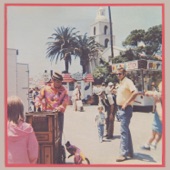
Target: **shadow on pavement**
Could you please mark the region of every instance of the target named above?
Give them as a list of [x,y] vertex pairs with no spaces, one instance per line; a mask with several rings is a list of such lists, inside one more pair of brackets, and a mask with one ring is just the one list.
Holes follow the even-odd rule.
[[115,135],[114,134],[113,139],[120,139],[120,135]]
[[151,156],[146,154],[140,153],[135,153],[134,156],[133,160],[134,159],[135,159],[146,162],[156,162]]

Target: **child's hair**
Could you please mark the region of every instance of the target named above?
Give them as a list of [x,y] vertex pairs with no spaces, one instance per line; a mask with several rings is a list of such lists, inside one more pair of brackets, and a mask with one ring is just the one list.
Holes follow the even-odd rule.
[[18,124],[19,117],[22,117],[20,118],[24,119],[24,106],[22,101],[19,97],[15,96],[10,96],[12,97],[8,97],[7,102],[7,106],[8,120],[11,121],[12,121],[16,124]]
[[99,109],[103,110],[104,109],[102,105],[99,105],[98,107],[98,111]]

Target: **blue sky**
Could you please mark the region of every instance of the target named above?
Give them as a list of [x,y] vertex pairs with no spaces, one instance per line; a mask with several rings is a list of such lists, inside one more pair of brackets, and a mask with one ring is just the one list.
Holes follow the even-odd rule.
[[[57,65],[53,63],[46,59],[46,53],[48,38],[54,33],[54,29],[58,27],[63,26],[75,27],[82,34],[87,33],[89,34],[90,29],[90,25],[94,23],[99,6],[76,6],[72,7],[47,6],[42,7],[38,6],[30,7],[32,6],[9,6],[8,9],[7,17],[8,29],[7,33],[8,39],[8,48],[13,48],[19,50],[18,61],[20,63],[28,63],[30,71],[30,76],[34,77],[40,74],[43,74],[44,70],[50,70],[52,69],[62,71],[64,70],[64,62],[58,62]],[[130,33],[133,29],[142,29],[146,30],[151,27],[162,23],[162,10],[161,6],[111,6],[112,19],[113,27],[113,33],[116,37],[116,46],[121,46],[121,44]],[[70,68],[70,73],[81,72],[82,67],[79,64],[79,60],[73,60],[73,64]],[[106,9],[106,15],[108,19],[107,6]]]

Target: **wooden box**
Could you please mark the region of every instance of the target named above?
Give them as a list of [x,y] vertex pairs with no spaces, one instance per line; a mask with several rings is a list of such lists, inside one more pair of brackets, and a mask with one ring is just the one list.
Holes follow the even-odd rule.
[[34,112],[30,113],[26,113],[26,122],[30,123],[32,126],[36,135],[37,139],[39,143],[39,154],[38,163],[43,164],[53,164],[58,162],[57,157],[58,151],[58,147],[59,147],[56,141],[57,141],[58,131],[57,114],[50,112]]

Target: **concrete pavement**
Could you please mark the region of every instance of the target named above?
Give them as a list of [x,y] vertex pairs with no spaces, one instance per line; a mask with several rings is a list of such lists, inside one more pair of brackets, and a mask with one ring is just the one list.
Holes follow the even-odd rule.
[[[97,129],[95,121],[95,116],[97,113],[97,106],[94,105],[84,106],[85,112],[76,111],[78,112],[73,111],[72,105],[69,105],[66,110],[65,115],[64,129],[63,140],[63,144],[70,140],[71,144],[75,145],[81,149],[85,155],[85,156],[89,158],[91,165],[99,165],[97,164],[104,165],[118,166],[125,165],[139,165],[143,166],[148,165],[162,165],[162,139],[159,143],[156,150],[147,151],[141,150],[141,146],[146,142],[151,135],[152,120],[154,115],[151,113],[134,112],[132,117],[130,126],[133,143],[134,151],[134,158],[123,162],[116,162],[116,160],[119,156],[120,134],[120,122],[115,121],[114,139],[106,139],[101,143],[99,143]],[[66,164],[71,164],[74,162],[72,157],[66,160]],[[66,150],[66,156],[68,157],[69,153]]]

